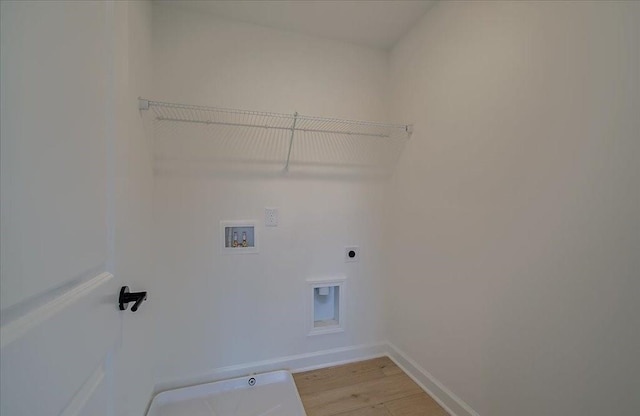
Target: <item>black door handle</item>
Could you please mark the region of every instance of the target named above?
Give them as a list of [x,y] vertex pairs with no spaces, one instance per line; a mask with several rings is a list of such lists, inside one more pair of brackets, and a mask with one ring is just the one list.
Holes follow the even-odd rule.
[[128,303],[135,302],[131,309],[132,312],[136,312],[143,301],[147,299],[147,292],[129,292],[128,286],[123,286],[121,289],[119,299],[119,306],[120,310],[126,310],[128,307]]

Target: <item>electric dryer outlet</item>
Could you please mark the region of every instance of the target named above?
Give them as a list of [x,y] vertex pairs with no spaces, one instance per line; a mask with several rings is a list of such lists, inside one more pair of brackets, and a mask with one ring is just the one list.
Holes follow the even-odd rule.
[[346,247],[345,248],[345,262],[359,262],[360,254],[360,248],[357,246],[348,246]]

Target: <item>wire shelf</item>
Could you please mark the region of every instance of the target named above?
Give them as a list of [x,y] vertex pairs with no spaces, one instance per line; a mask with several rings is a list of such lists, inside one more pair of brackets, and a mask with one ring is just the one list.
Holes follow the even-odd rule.
[[325,166],[387,168],[394,164],[411,132],[411,125],[382,123],[307,116],[296,114],[287,114],[229,109],[152,101],[140,99],[140,110],[149,110],[154,124],[157,142],[156,157],[165,160],[180,158],[195,161],[214,161],[232,163],[258,163],[283,166],[287,170],[292,166]]

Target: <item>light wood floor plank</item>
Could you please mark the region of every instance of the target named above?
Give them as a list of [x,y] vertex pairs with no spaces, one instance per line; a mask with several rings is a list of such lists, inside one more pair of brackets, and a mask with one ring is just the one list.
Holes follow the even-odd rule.
[[370,406],[351,411],[349,411],[337,414],[336,416],[392,416],[385,407],[384,404],[379,404],[374,406]]
[[421,389],[410,379],[405,375],[399,374],[371,381],[367,381],[347,386],[306,395],[306,399],[304,402],[308,407],[309,416],[325,416],[334,415],[348,410],[352,410],[401,398],[421,392]]
[[366,381],[380,379],[386,376],[385,369],[392,367],[398,368],[388,357],[382,357],[374,359],[341,366],[333,367],[295,374],[294,377],[298,390],[301,395],[343,387]]
[[384,403],[385,408],[390,412],[392,416],[446,416],[448,415],[446,411],[437,404],[430,396],[423,392],[419,394]]
[[294,378],[308,416],[447,416],[446,412],[398,367],[387,357],[375,359],[339,366],[295,374]]

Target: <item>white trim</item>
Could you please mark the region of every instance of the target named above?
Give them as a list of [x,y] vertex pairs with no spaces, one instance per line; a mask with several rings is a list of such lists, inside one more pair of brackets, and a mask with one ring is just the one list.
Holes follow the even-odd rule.
[[78,300],[114,277],[111,273],[104,272],[76,286],[70,290],[16,319],[5,324],[0,327],[0,347],[3,348],[16,340],[35,327],[39,325],[64,309],[74,302]]
[[[354,347],[350,347],[342,349],[336,349],[332,351],[342,350],[338,352],[353,352],[355,355],[337,361],[327,362],[322,362],[318,364],[301,367],[292,370],[292,373],[299,373],[319,369],[341,365],[367,360],[386,356],[386,344],[371,344]],[[360,351],[356,350],[360,349]],[[331,351],[333,350],[326,350]]]
[[223,367],[213,369],[204,374],[178,379],[173,379],[162,381],[156,384],[155,394],[171,389],[243,376],[251,374],[282,370],[287,370],[293,373],[328,367],[375,358],[387,355],[388,347],[386,343],[377,343],[373,344],[365,344],[347,347],[343,347],[283,357]]
[[395,363],[442,407],[452,416],[480,416],[472,408],[423,368],[410,358],[406,354],[391,343],[387,343],[388,349],[388,356]]
[[105,378],[105,369],[102,363],[84,383],[77,393],[73,397],[67,407],[63,411],[59,416],[76,416],[80,414],[92,397]]

